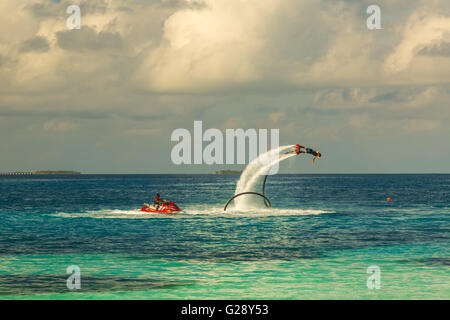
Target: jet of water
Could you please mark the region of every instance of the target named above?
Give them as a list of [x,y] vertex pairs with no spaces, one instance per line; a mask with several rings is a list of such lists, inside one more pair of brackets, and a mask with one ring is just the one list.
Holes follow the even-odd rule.
[[[244,171],[242,173],[236,186],[235,195],[243,192],[247,192],[251,191],[256,192],[262,192],[259,190],[255,190],[255,188],[258,183],[270,170],[274,165],[288,158],[295,156],[297,154],[293,153],[285,154],[284,152],[296,146],[294,145],[285,145],[287,146],[282,146],[277,149],[273,149],[261,155],[248,164]],[[247,210],[252,207],[252,200],[255,199],[255,195],[242,195],[242,196],[235,198],[235,208],[239,210]],[[268,162],[267,159],[271,159]]]

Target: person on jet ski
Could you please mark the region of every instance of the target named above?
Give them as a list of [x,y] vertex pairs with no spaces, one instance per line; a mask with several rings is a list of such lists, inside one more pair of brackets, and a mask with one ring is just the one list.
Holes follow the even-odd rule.
[[161,194],[157,193],[154,199],[154,204],[156,208],[156,210],[159,210],[160,205],[164,202],[160,199],[160,195]]

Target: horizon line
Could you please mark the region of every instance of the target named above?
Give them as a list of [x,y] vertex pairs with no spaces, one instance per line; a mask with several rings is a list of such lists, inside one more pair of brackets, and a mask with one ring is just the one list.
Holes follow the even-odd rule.
[[[65,175],[69,176],[90,175],[215,175],[220,176],[239,175],[243,172],[238,173],[218,174],[214,172],[208,173],[144,173],[86,173],[80,172],[80,174],[36,174],[22,175],[25,176],[31,176],[29,175],[38,176],[48,176]],[[351,175],[349,174],[358,175],[374,175],[378,174],[389,175],[398,175],[402,174],[404,175],[408,175],[439,174],[450,174],[450,172],[393,172],[389,173],[383,172],[346,172],[340,173],[336,172],[320,173],[295,173],[292,172],[288,173],[278,173],[273,175],[338,175],[342,174]],[[9,172],[0,172],[0,176],[21,176],[19,175],[13,175],[5,174]],[[24,171],[10,171],[13,172],[26,172]]]

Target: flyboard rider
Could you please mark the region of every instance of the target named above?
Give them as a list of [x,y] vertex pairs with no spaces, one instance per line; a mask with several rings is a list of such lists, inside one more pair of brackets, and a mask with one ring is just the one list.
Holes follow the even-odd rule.
[[305,147],[298,144],[295,146],[295,150],[293,150],[286,152],[286,154],[290,153],[294,153],[294,152],[298,155],[302,153],[309,154],[313,155],[312,165],[314,165],[316,159],[320,158],[322,155],[321,153],[310,148]]

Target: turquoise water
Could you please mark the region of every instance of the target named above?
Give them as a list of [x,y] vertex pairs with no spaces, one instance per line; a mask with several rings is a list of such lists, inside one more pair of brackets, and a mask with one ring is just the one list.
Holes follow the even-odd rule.
[[[195,175],[84,175],[80,176],[28,177],[0,177],[0,299],[450,299],[450,244],[449,201],[450,175],[277,175],[269,178],[266,190],[274,208],[263,208],[260,198],[254,198],[254,207],[246,211],[223,210],[223,205],[233,195],[238,176]],[[178,204],[185,212],[172,216],[141,214],[138,210],[142,202],[147,201],[157,192]],[[68,290],[66,268],[76,264],[81,270],[81,290]],[[378,266],[381,272],[380,289],[367,289],[368,266]]]

